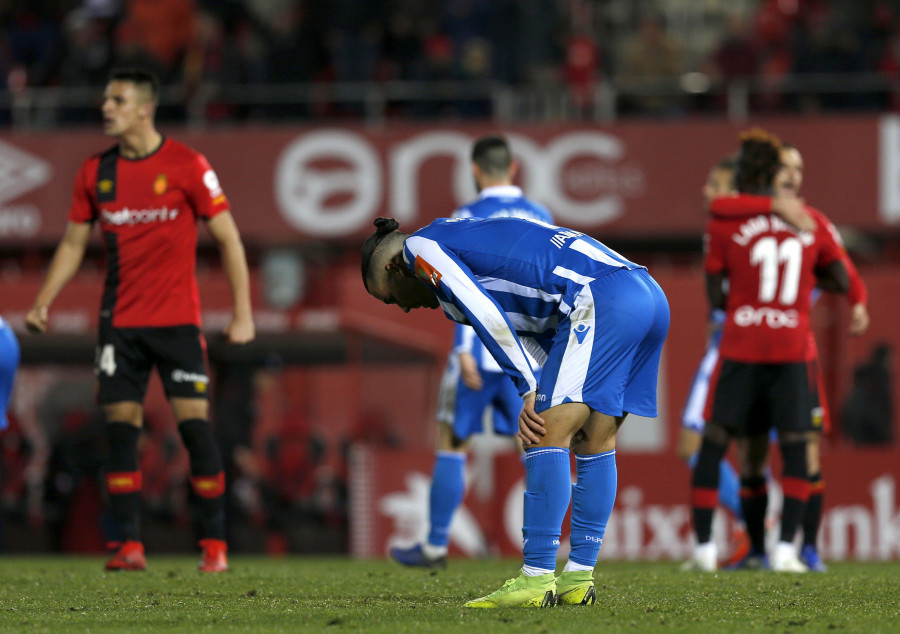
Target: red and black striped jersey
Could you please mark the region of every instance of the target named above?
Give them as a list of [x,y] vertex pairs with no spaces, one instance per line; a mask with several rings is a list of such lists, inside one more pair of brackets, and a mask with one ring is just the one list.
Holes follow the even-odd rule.
[[203,155],[180,142],[165,138],[159,148],[151,155],[133,160],[120,156],[117,146],[101,154],[90,157],[83,163],[75,181],[73,200],[68,216],[71,222],[99,222],[103,235],[107,259],[107,276],[100,317],[110,320],[114,327],[156,327],[190,324],[200,325],[200,306],[195,274],[198,218],[209,219],[230,208],[228,201],[211,166]]

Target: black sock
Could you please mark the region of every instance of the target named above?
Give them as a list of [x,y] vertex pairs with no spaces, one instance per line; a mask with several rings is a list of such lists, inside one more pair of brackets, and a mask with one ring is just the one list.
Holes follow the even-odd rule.
[[108,452],[105,473],[105,480],[110,512],[120,531],[122,540],[140,541],[140,509],[142,482],[142,476],[138,464],[138,442],[141,430],[133,425],[121,422],[111,422],[106,425]]
[[803,530],[803,546],[810,545],[815,546],[816,540],[821,518],[823,504],[824,482],[822,479],[821,471],[810,476],[809,480],[810,484],[810,492],[802,524]]
[[691,498],[695,533],[698,544],[702,544],[710,541],[711,537],[713,515],[718,502],[718,491],[720,463],[727,449],[727,445],[715,443],[704,437],[692,475]]
[[765,553],[765,523],[768,501],[768,491],[766,478],[757,476],[741,477],[741,504],[747,532],[751,542],[751,547],[754,553]]
[[198,512],[202,538],[225,539],[225,501],[224,497],[225,485],[222,458],[211,429],[209,421],[202,419],[187,419],[178,424],[179,431],[190,456],[191,485],[193,504]]
[[785,542],[792,542],[802,520],[809,494],[810,485],[807,470],[807,445],[806,441],[781,443],[783,462],[782,486],[784,495],[781,524],[780,541]]

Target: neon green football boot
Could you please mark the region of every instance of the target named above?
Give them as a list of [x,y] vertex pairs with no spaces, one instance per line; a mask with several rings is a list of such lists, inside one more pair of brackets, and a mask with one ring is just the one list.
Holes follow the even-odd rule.
[[596,600],[596,593],[592,575],[592,571],[573,571],[563,571],[556,580],[557,592],[556,603],[564,605],[593,605]]
[[463,606],[467,608],[529,607],[552,607],[555,602],[556,587],[554,573],[535,576],[527,576],[521,573],[518,577],[507,580],[499,590],[480,598],[469,601]]

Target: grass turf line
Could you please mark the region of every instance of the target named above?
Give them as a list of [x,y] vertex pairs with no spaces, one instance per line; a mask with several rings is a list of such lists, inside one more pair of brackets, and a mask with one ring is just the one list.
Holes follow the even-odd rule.
[[452,560],[447,571],[407,569],[387,561],[356,561],[345,558],[300,558],[272,559],[234,556],[228,574],[207,575],[196,572],[197,557],[155,557],[150,553],[147,572],[103,572],[103,559],[67,557],[0,557],[0,632],[255,632],[461,632],[465,633],[587,631],[620,632],[900,632],[900,563],[834,563],[827,574],[792,574],[723,572],[712,574],[680,572],[677,563],[601,563],[596,571],[597,606],[562,606],[551,609],[462,610],[464,601],[488,593],[517,572],[517,560]]

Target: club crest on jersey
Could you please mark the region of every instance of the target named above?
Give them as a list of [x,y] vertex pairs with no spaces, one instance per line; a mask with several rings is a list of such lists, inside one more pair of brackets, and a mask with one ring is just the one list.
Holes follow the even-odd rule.
[[97,186],[100,193],[108,193],[112,190],[113,186],[113,181],[109,179],[103,179],[98,182]]
[[442,274],[438,271],[420,256],[416,256],[414,264],[415,275],[422,281],[438,289]]
[[591,327],[584,323],[579,323],[573,330],[579,344],[582,344],[585,338]]
[[167,191],[168,185],[167,178],[165,174],[159,174],[156,178],[153,184],[153,189],[155,194],[159,196],[163,195]]

